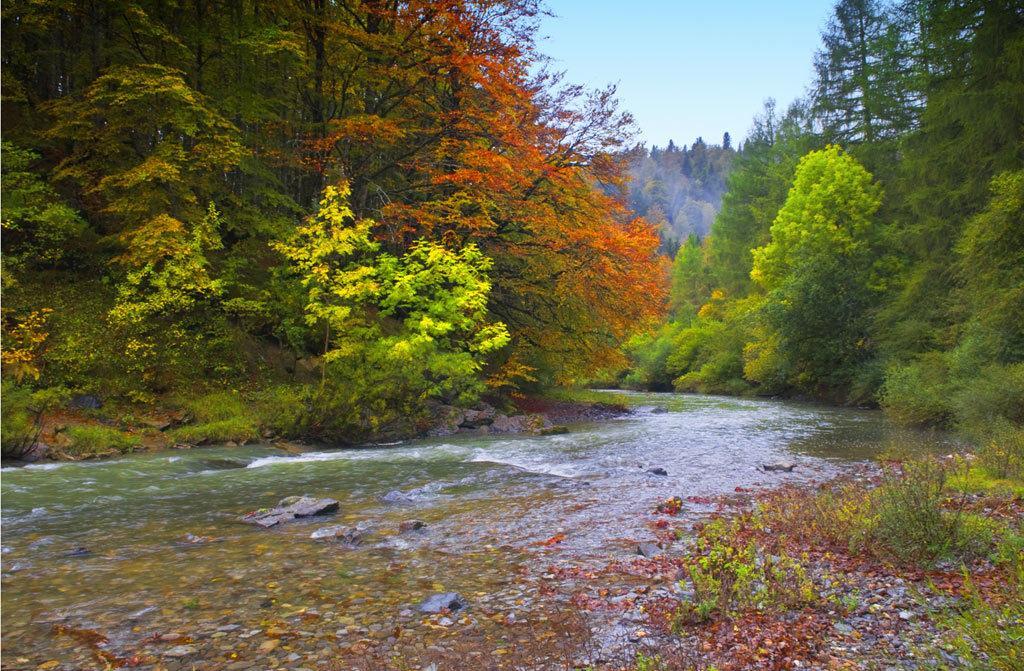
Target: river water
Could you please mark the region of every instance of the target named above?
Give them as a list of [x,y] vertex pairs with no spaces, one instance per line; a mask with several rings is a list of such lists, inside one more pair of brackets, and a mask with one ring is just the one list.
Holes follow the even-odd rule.
[[[102,668],[108,663],[175,669],[336,668],[338,656],[358,645],[381,645],[397,658],[412,659],[423,651],[439,654],[465,630],[497,647],[506,644],[489,624],[537,619],[551,565],[595,566],[611,557],[630,558],[638,541],[649,540],[652,508],[667,496],[694,497],[681,517],[695,519],[710,509],[700,499],[754,487],[825,478],[890,446],[950,449],[938,436],[895,431],[878,412],[784,402],[690,395],[630,393],[634,413],[616,420],[576,426],[568,434],[545,436],[460,436],[354,449],[311,448],[296,454],[267,445],[210,448],[143,454],[107,461],[51,464],[2,469],[3,668]],[[338,514],[265,530],[238,523],[239,515],[296,494],[336,498],[342,506]],[[415,610],[419,600],[436,591],[457,591],[471,603],[458,616],[426,616]],[[339,523],[360,527],[366,538],[358,546],[309,539],[314,528]],[[786,458],[799,464],[793,473],[763,473],[757,466]],[[427,523],[421,531],[398,534],[398,523],[414,518]],[[386,503],[380,498],[394,489],[408,494],[404,503]],[[667,477],[645,472],[655,466],[666,469]]]

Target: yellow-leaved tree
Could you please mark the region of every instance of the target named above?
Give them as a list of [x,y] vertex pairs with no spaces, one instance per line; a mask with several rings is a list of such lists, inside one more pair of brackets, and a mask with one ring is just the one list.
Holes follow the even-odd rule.
[[434,241],[419,239],[401,257],[388,253],[372,236],[373,221],[355,218],[348,204],[349,187],[344,183],[326,188],[318,210],[290,241],[276,245],[300,277],[307,291],[306,317],[310,326],[322,330],[324,341],[322,380],[316,391],[311,430],[340,439],[354,440],[363,436],[407,433],[428,400],[465,404],[472,403],[485,389],[481,374],[490,354],[504,347],[511,339],[504,323],[489,320],[487,305],[491,284],[486,275],[492,263],[473,243],[454,250]]

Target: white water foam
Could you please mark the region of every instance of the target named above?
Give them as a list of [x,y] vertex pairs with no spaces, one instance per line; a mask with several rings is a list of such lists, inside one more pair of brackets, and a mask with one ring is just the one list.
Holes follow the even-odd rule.
[[581,475],[582,471],[570,464],[558,463],[536,459],[531,460],[524,455],[512,455],[501,453],[497,454],[488,450],[478,450],[469,461],[476,463],[491,463],[508,466],[531,473],[543,475],[551,475],[566,478],[571,478]]

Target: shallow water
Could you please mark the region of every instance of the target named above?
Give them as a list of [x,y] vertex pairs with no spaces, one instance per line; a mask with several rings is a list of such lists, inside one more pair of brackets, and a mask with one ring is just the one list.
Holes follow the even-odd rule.
[[[137,455],[110,461],[42,465],[3,470],[3,668],[29,668],[54,659],[67,668],[104,668],[92,645],[67,630],[97,632],[108,639],[100,648],[177,668],[245,668],[246,660],[260,660],[254,668],[328,668],[334,652],[361,638],[384,639],[395,626],[435,628],[413,609],[420,598],[434,591],[457,590],[471,601],[466,620],[518,612],[527,617],[540,585],[522,576],[537,575],[553,562],[584,564],[630,553],[632,542],[650,535],[643,525],[656,501],[671,495],[707,497],[748,487],[825,477],[898,443],[902,449],[949,450],[953,445],[941,436],[896,431],[876,412],[782,402],[691,395],[630,393],[637,412],[622,419],[573,427],[571,434],[547,436],[461,436],[376,447],[288,453],[269,445],[212,448]],[[294,494],[333,497],[342,503],[339,514],[264,530],[238,523],[237,516]],[[312,529],[338,523],[361,526],[368,535],[359,547],[309,540]],[[278,649],[259,650],[268,622],[282,622],[301,632]],[[154,634],[176,632],[196,650],[182,659],[162,657],[173,642],[153,641]],[[792,474],[762,473],[756,466],[782,459],[794,459],[800,467]],[[423,531],[398,535],[397,523],[414,517],[428,523]],[[379,500],[391,490],[407,491],[412,501],[398,505]],[[564,542],[548,547],[541,541],[564,532]],[[667,478],[645,473],[653,465],[668,470]],[[89,549],[85,556],[68,556],[76,547]],[[187,533],[209,540],[189,543]]]

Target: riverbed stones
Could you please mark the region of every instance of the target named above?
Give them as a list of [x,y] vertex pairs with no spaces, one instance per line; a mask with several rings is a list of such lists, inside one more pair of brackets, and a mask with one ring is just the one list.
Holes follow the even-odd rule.
[[398,490],[392,490],[380,497],[381,502],[396,504],[406,504],[411,503],[415,500],[410,495]]
[[440,613],[446,610],[454,612],[466,608],[469,604],[462,596],[454,592],[446,592],[432,594],[421,602],[418,607],[421,612],[428,613]]
[[305,496],[294,496],[283,499],[277,507],[267,510],[258,510],[243,516],[241,521],[267,528],[302,518],[323,515],[337,512],[339,508],[339,502],[329,498],[316,498]]
[[316,540],[338,540],[351,545],[358,545],[362,540],[365,534],[364,531],[356,527],[347,527],[343,525],[333,525],[318,529],[311,533],[310,538]]
[[404,520],[399,523],[398,529],[399,533],[407,533],[423,529],[427,524],[421,520],[415,519],[411,520]]
[[782,461],[769,464],[764,464],[761,468],[766,472],[791,472],[796,468],[797,464],[791,461]]
[[656,544],[648,542],[639,543],[636,548],[636,554],[649,559],[662,555],[663,553],[662,549]]
[[196,653],[196,648],[192,645],[185,644],[183,645],[178,645],[163,651],[162,655],[166,657],[177,658],[185,657]]

